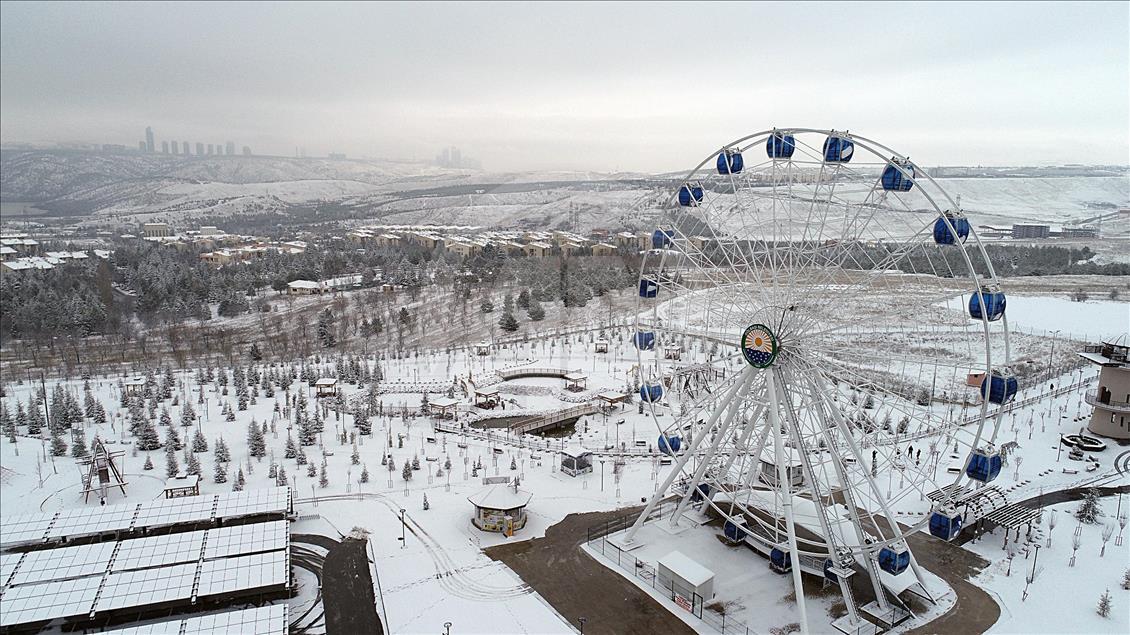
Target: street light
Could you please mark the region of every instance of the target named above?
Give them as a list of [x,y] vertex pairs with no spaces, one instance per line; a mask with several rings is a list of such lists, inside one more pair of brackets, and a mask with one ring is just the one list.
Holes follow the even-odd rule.
[[601,465],[601,491],[604,492],[604,469],[605,459],[601,458],[599,461]]
[[402,548],[406,548],[405,527],[405,514],[406,510],[402,507],[399,511],[402,524],[402,535],[399,540],[402,542]]
[[444,623],[445,632],[444,635],[450,635],[450,629],[453,623],[449,621]]
[[1052,366],[1054,359],[1054,347],[1056,339],[1061,330],[1056,330],[1051,332],[1052,336],[1051,347],[1051,353],[1049,358],[1048,367],[1048,374],[1049,380],[1052,376]]
[[587,621],[587,617],[579,617],[578,619],[580,626],[579,632],[583,635],[584,631],[584,628]]

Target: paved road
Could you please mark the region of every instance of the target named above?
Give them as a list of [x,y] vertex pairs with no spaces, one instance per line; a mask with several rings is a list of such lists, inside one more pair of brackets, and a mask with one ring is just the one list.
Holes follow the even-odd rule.
[[591,558],[580,548],[586,537],[588,528],[605,520],[621,516],[634,510],[572,514],[547,530],[546,537],[487,548],[485,552],[491,558],[502,562],[513,570],[576,628],[579,617],[587,618],[585,633],[598,634],[683,635],[695,632],[650,596],[620,575]]
[[918,628],[908,631],[906,635],[924,635],[936,633],[960,633],[964,635],[985,632],[1000,618],[1000,608],[992,597],[969,580],[990,564],[988,560],[955,544],[940,540],[928,534],[917,532],[907,537],[909,545],[916,558],[927,569],[947,582],[955,591],[956,601],[953,607],[944,615]]
[[378,616],[366,549],[366,541],[348,538],[330,549],[325,559],[322,575],[322,599],[325,612],[326,635],[343,635],[372,634],[379,635],[384,632]]

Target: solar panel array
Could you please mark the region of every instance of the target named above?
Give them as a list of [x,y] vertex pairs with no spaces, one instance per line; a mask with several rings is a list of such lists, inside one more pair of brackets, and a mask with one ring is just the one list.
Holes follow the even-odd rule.
[[203,615],[162,622],[128,627],[105,631],[103,635],[214,635],[225,634],[286,635],[288,627],[288,609],[285,603],[255,608]]
[[4,555],[0,563],[0,601],[4,607],[0,614],[0,626],[5,627],[53,618],[82,617],[104,611],[186,601],[267,587],[286,586],[289,581],[289,530],[287,521],[273,521],[197,531]]
[[7,519],[0,528],[0,548],[8,548],[51,541],[162,526],[206,522],[265,514],[285,514],[291,510],[290,489],[285,487],[150,501],[43,513],[24,514]]

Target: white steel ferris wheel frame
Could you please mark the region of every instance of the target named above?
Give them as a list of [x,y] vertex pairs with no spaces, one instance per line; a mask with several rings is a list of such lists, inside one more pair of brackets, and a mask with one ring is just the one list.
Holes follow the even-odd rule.
[[[842,569],[847,566],[841,549],[839,554],[824,510],[814,468],[808,457],[797,407],[792,402],[793,395],[806,395],[807,413],[815,412],[824,429],[819,433],[833,459],[829,461],[842,487],[857,545],[850,549],[870,576],[880,611],[890,610],[876,563],[880,549],[894,545],[905,546],[905,536],[924,527],[930,515],[903,531],[874,477],[863,469],[863,478],[854,483],[846,474],[845,455],[859,467],[864,465],[863,453],[841,409],[829,397],[834,391],[823,374],[816,372],[805,378],[785,365],[779,368],[772,366],[761,370],[748,367],[724,383],[725,391],[698,404],[689,421],[705,410],[712,410],[709,417],[693,428],[694,438],[684,450],[635,524],[628,531],[623,540],[629,543],[674,482],[681,475],[690,481],[670,522],[677,525],[701,483],[712,483],[708,472],[716,471],[720,479],[728,478],[740,453],[744,465],[751,452],[755,461],[772,437],[773,457],[784,457],[787,444],[796,448],[805,480],[815,488],[811,494],[828,553],[810,553],[799,548],[792,508],[793,498],[786,460],[776,460],[777,478],[773,488],[781,503],[795,588],[803,631],[809,631],[801,579],[800,563],[803,556],[828,557]],[[690,172],[669,199],[668,206],[678,211],[679,190],[699,181],[728,181],[738,207],[741,180],[734,175],[702,174],[721,153],[735,151],[749,157],[775,135],[790,135],[796,138],[796,150],[820,156],[820,173],[812,189],[811,205],[799,246],[823,234],[823,226],[813,237],[807,236],[814,206],[830,207],[841,205],[832,198],[843,163],[826,162],[822,151],[802,142],[801,136],[836,136],[850,140],[855,147],[879,158],[881,166],[893,166],[909,179],[930,207],[929,222],[907,241],[910,246],[862,272],[862,280],[852,282],[848,287],[866,291],[889,268],[907,256],[925,230],[927,241],[935,221],[941,218],[952,235],[957,235],[950,213],[960,213],[960,206],[923,168],[910,162],[909,158],[871,139],[846,132],[808,128],[770,129],[741,137],[710,154]],[[689,263],[688,269],[717,287],[740,283],[744,274],[753,274],[759,286],[766,283],[755,271],[750,257],[766,256],[773,273],[767,277],[772,285],[779,284],[777,268],[820,269],[816,257],[804,261],[802,252],[792,247],[794,238],[790,234],[784,245],[776,235],[764,240],[765,253],[744,253],[738,238],[729,238],[725,228],[709,221],[713,196],[690,208],[703,213],[703,218],[695,218],[711,232],[710,238],[718,244],[731,244],[735,253],[724,252],[725,266],[718,266],[675,225],[661,227],[671,234],[668,246],[645,251],[639,283],[655,281],[660,296],[652,301],[641,299],[636,316],[636,332],[649,331],[655,333],[655,350],[664,344],[657,307],[666,299],[662,293],[669,288],[660,277],[646,278],[648,258],[658,258],[661,274],[668,258]],[[968,239],[942,248],[959,250],[968,280],[981,305],[985,381],[989,381],[994,370],[1007,366],[1011,355],[1007,316],[1001,316],[999,332],[992,328],[983,290],[1000,285],[984,245],[971,226]],[[1000,408],[992,421],[989,416],[989,400],[982,400],[970,450],[996,442],[1004,410]],[[791,198],[794,175],[794,160],[771,158],[774,225],[779,170],[783,171]],[[879,532],[879,541],[870,538],[854,500],[856,486],[868,491],[868,498],[880,508],[869,514],[873,530]],[[638,369],[641,383],[651,379],[664,380],[659,355],[652,360],[640,349]],[[860,623],[846,574],[838,579],[852,626]],[[729,513],[707,495],[703,501],[729,522],[734,520],[736,490],[732,490]],[[662,436],[679,429],[687,418],[676,416],[674,425],[663,428],[656,416],[660,403],[647,401]],[[861,207],[867,206],[877,191],[883,194],[879,204],[886,203],[887,193],[878,189],[881,176],[873,183]],[[1003,341],[1004,363],[994,366],[993,343],[995,337]],[[922,589],[926,588],[917,562],[911,554],[910,566]],[[751,487],[755,463],[737,484]],[[711,336],[709,323],[705,333],[671,331],[671,335]],[[753,447],[749,443],[762,416],[766,420]],[[955,487],[967,476],[965,468],[952,480]],[[986,271],[979,276],[969,249]],[[797,289],[789,289],[787,299],[799,298]],[[795,274],[784,282],[796,286],[799,281]],[[851,239],[850,228],[845,215],[845,238]],[[754,416],[738,416],[743,405]],[[701,447],[713,431],[710,447]],[[881,518],[887,526],[886,534],[878,525]],[[966,469],[973,457],[972,451],[965,460]],[[818,200],[823,185],[827,198]],[[734,254],[745,260],[740,264],[734,262]],[[816,162],[796,162],[811,168]],[[986,439],[986,423],[993,425]],[[732,437],[728,452],[722,447]],[[753,239],[747,236],[741,239],[752,245]],[[748,398],[757,390],[761,398]],[[754,166],[745,165],[747,176]],[[692,458],[697,465],[688,471]],[[946,430],[938,429],[938,439]],[[839,434],[839,444],[831,437]],[[824,272],[823,281],[831,278]]]

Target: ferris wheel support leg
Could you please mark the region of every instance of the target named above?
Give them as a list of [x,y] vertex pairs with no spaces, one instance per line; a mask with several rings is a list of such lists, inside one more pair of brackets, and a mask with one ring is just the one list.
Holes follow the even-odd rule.
[[[764,412],[764,406],[758,405],[754,410],[751,417],[747,420],[742,434],[730,455],[725,465],[719,474],[724,477],[728,474],[734,463],[739,453],[739,448],[746,449],[749,438],[754,430],[757,426],[757,422]],[[765,436],[761,434],[761,443],[764,443]],[[755,456],[760,456],[760,446]]]
[[800,616],[800,632],[805,635],[810,632],[807,618],[805,597],[803,591],[800,555],[797,543],[792,507],[792,496],[786,461],[782,459],[784,451],[780,427],[780,403],[777,385],[776,369],[770,367],[767,371],[767,381],[770,398],[769,414],[774,440],[774,460],[777,465],[777,488],[781,496],[783,509],[786,521],[787,536],[795,595]]
[[[886,499],[883,495],[878,485],[867,470],[862,470],[877,501],[891,531],[897,540],[905,542],[906,538],[890,509]],[[859,466],[864,466],[862,456],[839,410],[833,408],[833,414],[836,420],[837,425],[844,436]],[[911,551],[910,566],[921,588],[930,595],[925,583],[924,575]],[[909,543],[906,547],[909,551]]]
[[[735,421],[738,408],[742,403],[741,394],[739,394],[732,398],[726,408],[727,412],[716,434],[706,455],[699,463],[693,475],[688,488],[676,510],[669,522],[672,527],[676,527],[707,469],[711,464],[711,460],[715,455],[722,441],[728,435],[731,425]],[[742,387],[740,393],[744,393],[750,381],[748,377],[739,382]],[[704,437],[713,424],[709,424],[699,431],[699,437]]]
[[[686,464],[695,453],[705,435],[699,435],[693,441],[685,453],[680,456],[660,487],[651,498],[643,511],[625,535],[624,542],[629,545],[633,540],[636,534],[661,499],[665,497],[667,491],[677,476],[681,474]],[[740,387],[748,381],[748,377],[737,381],[721,399],[719,403],[728,404]],[[724,405],[715,409],[706,425],[707,428],[712,427],[725,409]]]
[[[813,502],[818,512],[818,517],[825,540],[829,559],[838,567],[841,566],[835,542],[837,534],[833,533],[829,519],[826,514],[827,509],[822,502],[824,498],[818,489],[819,483],[811,461],[811,457],[801,442],[801,426],[788,393],[782,388],[781,399],[786,405],[785,414],[790,436],[798,449],[806,479],[810,484]],[[820,419],[822,437],[832,458],[834,470],[841,484],[847,484],[835,445],[830,438],[827,422],[823,417],[822,407],[813,408]],[[836,575],[851,625],[855,626],[859,624],[859,617],[854,597],[850,587],[850,579]],[[814,393],[811,397],[810,406],[820,406],[816,402],[821,398]],[[860,532],[857,518],[855,522],[858,537]],[[864,544],[861,535],[858,544]],[[876,589],[877,597],[882,593]],[[831,490],[829,486],[829,500],[831,497]],[[837,519],[837,528],[841,525]],[[845,499],[851,501],[850,495]],[[835,518],[840,518],[838,513]]]

